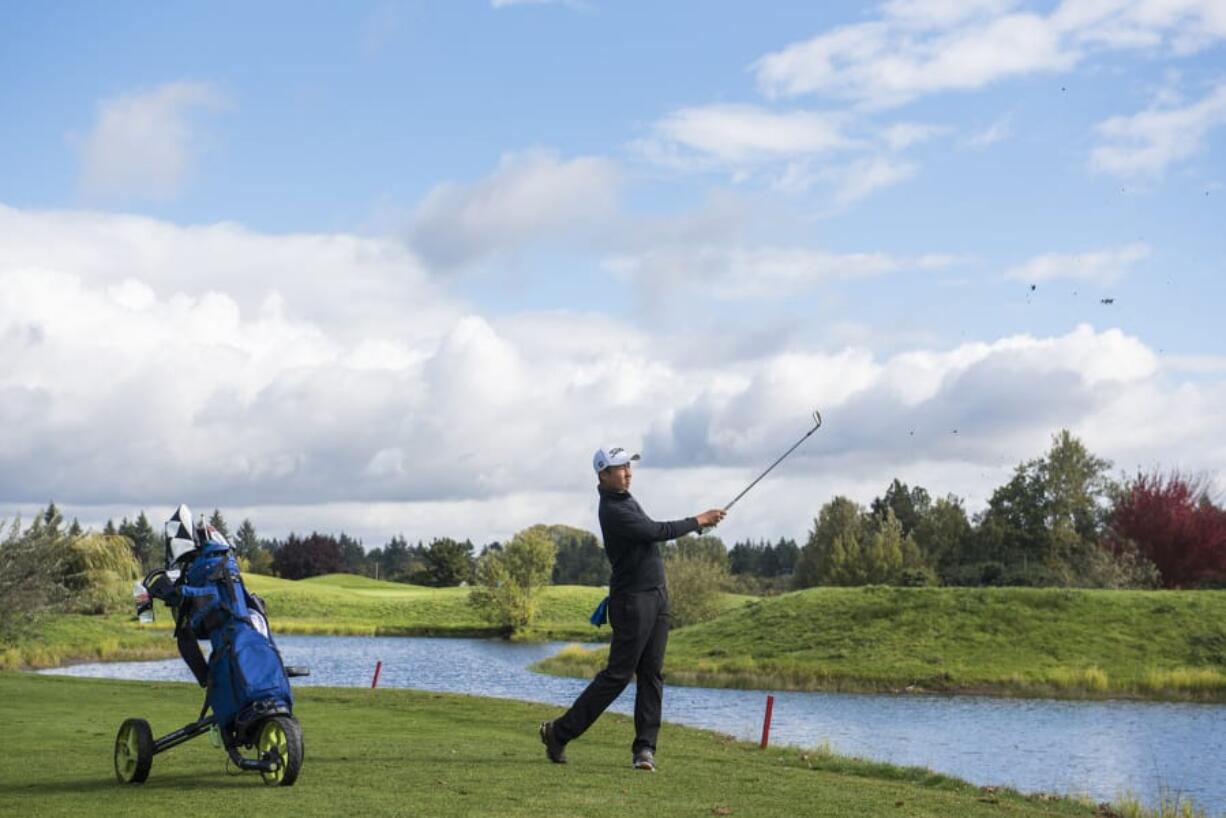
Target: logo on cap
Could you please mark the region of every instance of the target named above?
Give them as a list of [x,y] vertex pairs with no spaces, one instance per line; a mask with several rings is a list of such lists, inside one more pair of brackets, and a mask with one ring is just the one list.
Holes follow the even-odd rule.
[[598,473],[609,467],[621,466],[640,459],[640,454],[631,454],[621,447],[613,447],[607,450],[598,448],[593,457],[593,468]]

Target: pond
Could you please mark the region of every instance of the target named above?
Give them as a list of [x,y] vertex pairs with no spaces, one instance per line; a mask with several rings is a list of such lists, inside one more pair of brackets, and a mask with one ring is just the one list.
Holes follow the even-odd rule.
[[[1121,702],[1085,702],[977,697],[895,696],[787,692],[776,694],[771,742],[812,748],[827,743],[835,752],[901,764],[923,766],[982,785],[1005,785],[1024,791],[1087,795],[1098,801],[1112,801],[1128,793],[1153,806],[1161,796],[1190,798],[1213,816],[1226,812],[1226,705]],[[583,688],[585,681],[532,673],[527,666],[557,651],[563,643],[514,644],[493,640],[426,638],[285,636],[277,640],[287,664],[309,666],[311,677],[294,680],[295,685],[369,686],[377,660],[383,663],[379,686],[422,689],[528,700],[566,707]],[[665,694],[665,720],[758,740],[765,703],[765,692],[669,686]],[[78,665],[44,672],[68,675],[151,680],[192,680],[183,662],[176,660]],[[633,712],[633,683],[611,709],[624,713]],[[667,730],[662,732],[660,762],[667,760]]]

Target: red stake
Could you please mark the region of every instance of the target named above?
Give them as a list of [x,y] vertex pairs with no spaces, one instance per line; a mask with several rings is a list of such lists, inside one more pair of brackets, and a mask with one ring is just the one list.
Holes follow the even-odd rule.
[[767,695],[766,706],[763,726],[760,747],[764,749],[768,746],[772,716],[773,711],[774,695]]
[[376,689],[379,678],[382,665],[381,660],[377,660],[376,666],[374,674],[371,685],[371,689]]

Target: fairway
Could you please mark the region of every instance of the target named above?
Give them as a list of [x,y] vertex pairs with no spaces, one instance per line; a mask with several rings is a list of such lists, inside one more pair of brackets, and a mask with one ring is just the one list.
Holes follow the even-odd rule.
[[978,788],[927,771],[845,760],[816,751],[759,748],[711,733],[666,725],[661,737],[658,774],[636,773],[629,766],[632,729],[627,718],[608,714],[583,738],[568,747],[569,765],[549,765],[534,731],[538,721],[556,714],[556,709],[524,703],[398,690],[302,689],[296,711],[304,729],[306,752],[301,778],[293,788],[266,788],[255,775],[226,775],[223,754],[202,738],[156,756],[146,785],[118,785],[111,769],[112,741],[123,718],[146,717],[158,736],[196,717],[201,691],[189,685],[115,682],[0,673],[0,719],[7,737],[0,747],[0,814],[51,816],[148,816],[224,810],[241,815],[584,816],[986,816],[1093,815],[1093,810],[1075,802]]

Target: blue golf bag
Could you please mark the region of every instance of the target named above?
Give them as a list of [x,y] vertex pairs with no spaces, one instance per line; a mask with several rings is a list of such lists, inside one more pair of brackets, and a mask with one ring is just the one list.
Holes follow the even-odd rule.
[[210,538],[187,567],[179,591],[183,600],[184,617],[194,639],[208,638],[212,649],[208,660],[207,703],[221,727],[240,727],[272,713],[292,714],[293,701],[291,689],[280,654],[271,635],[261,601],[247,591],[241,580],[239,567],[224,539]]
[[[310,675],[306,668],[286,668],[270,632],[264,602],[246,589],[227,540],[215,527],[202,523],[193,528],[190,510],[181,504],[166,525],[166,568],[150,572],[142,584],[152,598],[161,599],[174,610],[178,651],[207,695],[198,719],[156,740],[146,719],[130,718],[122,724],[116,738],[114,761],[117,780],[130,785],[146,781],[154,756],[210,731],[219,736],[231,763],[240,770],[259,772],[266,785],[289,786],[296,782],[303,760],[304,749],[301,726],[293,715],[293,698],[288,677]],[[198,642],[208,638],[212,649],[206,662]],[[138,597],[138,614],[152,604]],[[254,750],[255,757],[244,756],[239,747]]]

